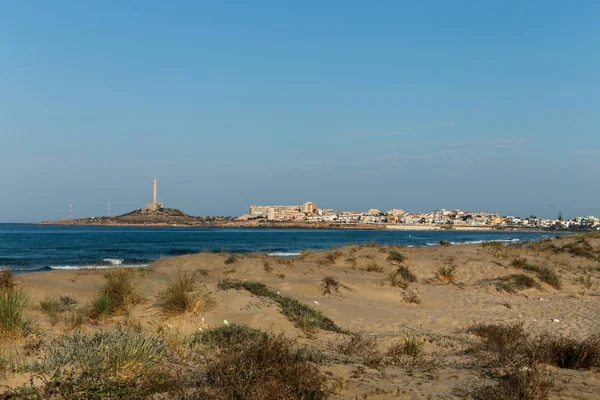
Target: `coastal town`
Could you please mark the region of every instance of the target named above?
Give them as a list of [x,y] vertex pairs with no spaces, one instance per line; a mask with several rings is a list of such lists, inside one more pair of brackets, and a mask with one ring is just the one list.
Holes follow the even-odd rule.
[[488,228],[525,228],[571,230],[600,230],[600,219],[594,216],[578,217],[566,220],[560,215],[555,219],[539,218],[535,216],[522,217],[512,216],[502,216],[495,212],[470,211],[457,209],[453,210],[442,209],[428,212],[407,212],[401,209],[392,209],[385,211],[373,208],[365,212],[337,211],[330,208],[319,208],[314,202],[306,202],[299,205],[273,206],[250,205],[249,213],[237,218],[238,221],[264,220],[274,222],[318,223],[343,224],[384,224],[393,229],[394,226],[409,226],[457,228],[461,227]]
[[152,202],[146,202],[146,206],[122,215],[110,217],[110,202],[108,216],[73,219],[74,218],[41,222],[45,224],[76,225],[118,225],[177,226],[212,226],[216,227],[307,228],[370,229],[411,230],[439,230],[443,229],[466,230],[492,230],[496,229],[519,230],[591,231],[600,229],[600,218],[592,216],[565,219],[560,212],[556,219],[540,218],[532,215],[527,217],[511,216],[502,216],[496,212],[441,209],[427,212],[407,212],[402,209],[394,209],[384,210],[372,208],[367,211],[338,211],[331,208],[320,208],[316,203],[308,201],[297,205],[250,205],[248,213],[237,217],[231,216],[193,216],[175,208],[166,208],[163,202],[157,200],[157,179],[153,180]]

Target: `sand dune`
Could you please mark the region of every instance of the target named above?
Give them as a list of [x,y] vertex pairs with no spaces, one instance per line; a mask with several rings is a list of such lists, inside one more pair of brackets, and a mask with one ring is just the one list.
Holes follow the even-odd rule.
[[[475,383],[494,383],[477,366],[465,350],[475,338],[463,330],[472,324],[483,322],[522,323],[531,332],[550,332],[580,338],[599,333],[600,315],[600,265],[596,259],[572,254],[569,246],[576,246],[578,238],[570,237],[527,246],[461,245],[426,247],[384,247],[376,245],[348,246],[326,252],[309,252],[293,258],[279,258],[258,254],[242,255],[226,264],[229,254],[205,253],[160,259],[136,274],[135,281],[146,299],[126,317],[120,315],[95,324],[85,323],[80,330],[115,329],[116,324],[137,324],[143,331],[154,332],[160,325],[169,324],[183,334],[190,334],[202,327],[220,326],[226,321],[284,334],[302,344],[324,349],[340,335],[322,330],[308,333],[296,326],[273,301],[255,296],[244,290],[218,290],[218,283],[224,279],[259,282],[276,291],[321,311],[343,329],[375,337],[382,352],[408,335],[427,339],[422,353],[430,359],[439,361],[439,365],[431,370],[388,365],[373,369],[357,363],[326,363],[318,367],[333,381],[348,374],[348,381],[331,398],[411,398],[459,398],[455,389]],[[210,311],[186,314],[168,319],[163,318],[155,304],[155,296],[177,269],[204,270],[202,280],[217,298],[217,307]],[[81,304],[89,303],[103,282],[102,271],[55,271],[19,275],[19,280],[35,304],[50,295],[69,293]],[[576,371],[550,367],[556,385],[549,398],[600,399],[600,379],[597,371]],[[547,266],[558,273],[563,285],[560,290],[540,281],[537,273],[513,267],[513,260],[523,258],[533,265]],[[511,292],[499,289],[499,279],[512,274],[524,274],[535,279],[539,286]],[[63,320],[51,326],[48,317],[32,306],[28,313],[35,318],[41,330],[49,337],[61,334],[67,327]],[[405,289],[392,286],[388,278],[400,265],[406,266],[418,278]],[[324,295],[322,284],[325,277],[331,277],[339,283],[339,292]],[[437,275],[439,267],[453,267],[455,276],[452,283],[444,282]],[[7,376],[0,384],[17,385],[27,380],[27,373]],[[600,250],[600,238],[590,235],[586,240],[594,252]],[[390,251],[400,252],[406,259],[401,263],[388,260]],[[420,297],[420,304],[408,302],[406,296],[408,290]]]

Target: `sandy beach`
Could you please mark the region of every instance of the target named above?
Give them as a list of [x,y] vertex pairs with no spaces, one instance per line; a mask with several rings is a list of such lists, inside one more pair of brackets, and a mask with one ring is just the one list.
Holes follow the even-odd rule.
[[[242,324],[276,334],[281,333],[298,344],[332,353],[332,345],[344,335],[360,333],[373,340],[377,350],[384,354],[397,343],[410,338],[419,338],[425,341],[420,358],[429,362],[428,366],[383,364],[369,365],[358,358],[340,362],[334,357],[316,366],[332,389],[329,398],[408,399],[462,398],[459,390],[475,385],[492,385],[498,381],[485,373],[468,350],[478,339],[464,330],[475,323],[522,323],[525,330],[534,334],[546,332],[582,339],[599,332],[600,312],[600,264],[588,254],[583,257],[571,249],[581,247],[577,237],[566,237],[531,245],[462,245],[415,247],[386,247],[375,244],[347,246],[326,252],[306,252],[295,258],[277,258],[259,254],[233,256],[223,253],[205,253],[160,259],[142,270],[131,271],[144,300],[124,314],[98,320],[86,320],[73,330],[64,313],[53,321],[40,308],[39,303],[50,296],[69,294],[77,303],[76,308],[82,308],[89,304],[102,286],[106,271],[92,270],[39,272],[16,276],[17,284],[31,297],[31,305],[26,312],[33,319],[44,342],[76,330],[84,332],[113,331],[119,326],[134,326],[146,334],[156,333],[166,326],[182,335],[190,335],[199,330],[230,324]],[[156,303],[156,296],[177,270],[201,271],[201,280],[217,301],[214,308],[165,318]],[[244,290],[223,290],[218,283],[223,282],[260,282],[280,295],[292,298],[321,312],[344,330],[345,334],[319,329],[308,332],[284,314],[276,302]],[[546,366],[554,383],[548,399],[600,399],[600,376],[595,369],[569,369]],[[560,277],[560,290],[546,283],[532,270],[524,271],[515,260],[525,260],[529,265],[548,266]],[[13,387],[27,383],[31,373],[16,370],[0,374],[0,385]],[[507,290],[505,277],[517,274],[528,275],[536,281],[533,287]],[[396,285],[392,277],[400,266],[405,266],[416,278],[415,282]],[[585,245],[594,256],[600,249],[600,236],[586,235]],[[27,339],[4,345],[4,352],[24,346]],[[440,266],[453,271],[449,278],[440,273]],[[327,293],[325,281],[330,278],[336,283]],[[43,357],[43,353],[33,352],[27,360]]]

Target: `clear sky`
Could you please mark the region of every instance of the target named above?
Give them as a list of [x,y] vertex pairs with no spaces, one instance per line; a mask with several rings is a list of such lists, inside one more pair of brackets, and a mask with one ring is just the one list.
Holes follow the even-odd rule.
[[110,200],[114,214],[142,207],[151,199],[153,177],[159,179],[159,201],[195,215],[241,215],[253,204],[296,204],[307,201],[342,210],[402,208],[411,212],[453,207],[511,215],[566,216],[600,214],[600,1],[591,1],[269,1],[22,1],[2,2],[0,20],[0,222],[30,222],[68,217],[69,202],[73,200],[75,217],[103,216]]

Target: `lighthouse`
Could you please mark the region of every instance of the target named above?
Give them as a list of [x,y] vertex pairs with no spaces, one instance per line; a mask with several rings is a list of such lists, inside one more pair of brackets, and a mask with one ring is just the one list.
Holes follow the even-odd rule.
[[161,208],[163,208],[163,203],[157,201],[157,182],[156,177],[153,182],[153,198],[152,202],[146,204],[146,209],[151,211],[155,211]]

